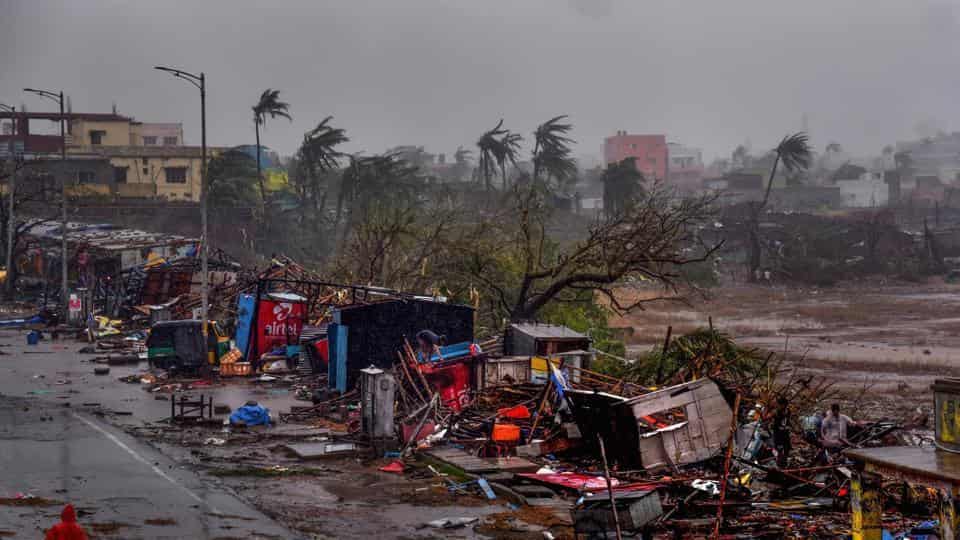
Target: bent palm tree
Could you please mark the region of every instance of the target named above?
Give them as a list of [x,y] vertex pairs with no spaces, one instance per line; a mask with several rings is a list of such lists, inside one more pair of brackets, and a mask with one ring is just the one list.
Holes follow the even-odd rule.
[[[303,201],[311,201],[314,212],[318,213],[322,212],[326,205],[327,190],[321,198],[320,193],[322,180],[325,175],[339,166],[339,160],[346,155],[336,147],[349,141],[344,129],[331,126],[332,116],[327,116],[316,127],[304,134],[303,142],[298,152],[298,162],[301,166],[304,174],[301,180],[301,193]],[[302,217],[305,221],[306,208],[301,204]]]
[[768,202],[773,182],[780,163],[787,172],[792,172],[808,168],[811,160],[811,151],[806,133],[799,132],[792,135],[785,136],[774,150],[774,159],[762,201],[749,203],[750,212],[749,217],[750,263],[748,280],[754,281],[761,262],[761,248],[759,232],[759,225],[760,215]]
[[506,167],[507,161],[515,166],[520,149],[520,142],[524,139],[520,134],[507,131],[499,141],[498,151],[496,157],[498,165],[501,171],[502,181],[502,188],[505,192],[508,186]]
[[552,177],[560,184],[576,175],[576,163],[571,154],[570,144],[576,142],[566,136],[572,129],[572,124],[560,122],[568,117],[562,115],[553,118],[538,126],[534,133],[533,168],[533,182],[539,182],[541,173],[546,173],[544,180],[548,180]]
[[503,122],[502,118],[495,127],[483,133],[476,143],[479,151],[478,164],[479,177],[483,180],[485,186],[488,190],[492,188],[491,179],[496,170],[499,160],[499,156],[503,155],[501,141],[497,137],[503,137],[509,133],[507,130],[502,128]]
[[643,192],[642,184],[645,180],[643,174],[637,169],[636,158],[631,157],[625,159],[620,162],[608,164],[602,175],[604,212],[609,217],[615,217],[630,209]]
[[269,89],[268,87],[261,95],[256,105],[252,107],[254,114],[256,141],[256,156],[257,176],[261,197],[265,206],[266,202],[266,193],[265,186],[262,175],[261,154],[260,133],[260,126],[264,124],[268,116],[272,119],[280,117],[292,120],[289,112],[289,104],[284,102],[279,101],[279,90]]

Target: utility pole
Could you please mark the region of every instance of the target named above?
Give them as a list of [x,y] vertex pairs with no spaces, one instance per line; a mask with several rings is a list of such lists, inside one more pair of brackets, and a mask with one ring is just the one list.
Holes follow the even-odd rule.
[[201,110],[201,130],[202,152],[200,201],[201,211],[201,305],[202,330],[206,348],[207,344],[208,326],[209,293],[208,250],[209,243],[208,232],[207,185],[206,177],[207,169],[206,122],[205,105],[206,101],[205,76],[203,72],[197,75],[177,69],[155,65],[155,69],[169,73],[188,82],[198,88],[200,92]]
[[15,107],[0,104],[0,111],[10,112],[13,116],[14,127],[9,144],[9,158],[11,166],[10,179],[8,194],[9,200],[6,263],[6,270],[5,287],[8,299],[14,300],[15,290],[12,281],[13,273],[12,269],[13,261],[13,247],[15,222],[14,211],[15,209],[14,200],[16,188],[16,180],[17,164],[15,158],[15,149],[14,138],[19,130],[16,122]]
[[64,102],[64,98],[62,90],[58,93],[30,88],[24,88],[25,92],[33,93],[57,102],[59,106],[62,169],[61,174],[61,241],[62,254],[61,267],[61,312],[64,320],[67,316],[69,308],[68,302],[69,298],[68,283],[68,236],[67,203],[66,144]]

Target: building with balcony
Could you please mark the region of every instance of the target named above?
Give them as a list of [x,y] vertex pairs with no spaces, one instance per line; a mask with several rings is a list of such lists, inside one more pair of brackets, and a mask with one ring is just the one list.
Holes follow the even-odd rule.
[[[94,184],[109,187],[109,193],[120,197],[157,198],[199,201],[202,155],[201,146],[184,146],[182,125],[178,123],[144,123],[115,113],[65,113],[67,166],[49,164],[49,174],[43,174],[41,162],[30,165],[36,177],[61,177],[69,185]],[[54,161],[60,157],[61,145],[58,124],[61,119],[60,113],[0,113],[0,153],[13,152],[32,162]],[[42,121],[47,123],[45,133],[35,133],[30,127]],[[213,158],[222,149],[208,147],[208,159]],[[110,175],[104,175],[103,162],[110,164]],[[86,169],[97,169],[97,173],[92,178]]]

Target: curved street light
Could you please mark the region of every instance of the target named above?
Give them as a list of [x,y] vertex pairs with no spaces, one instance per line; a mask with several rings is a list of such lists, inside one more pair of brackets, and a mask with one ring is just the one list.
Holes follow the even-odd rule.
[[205,341],[208,335],[208,314],[209,304],[208,281],[208,245],[207,186],[206,176],[207,172],[206,119],[205,108],[206,97],[205,84],[205,76],[203,72],[198,75],[174,68],[155,65],[154,69],[168,73],[189,83],[199,89],[201,106],[201,133],[202,155],[200,187],[201,225],[201,307],[202,331]]
[[[62,255],[61,265],[62,269],[61,290],[61,316],[65,319],[68,313],[68,241],[66,180],[66,166],[64,165],[61,175],[61,223]],[[31,88],[25,88],[22,90],[54,101],[59,104],[60,118],[61,160],[65,163],[66,159],[66,143],[64,105],[63,91],[57,93],[49,91]]]

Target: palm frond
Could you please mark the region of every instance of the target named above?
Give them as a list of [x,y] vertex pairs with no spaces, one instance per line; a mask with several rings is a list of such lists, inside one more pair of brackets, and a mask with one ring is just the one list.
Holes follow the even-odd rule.
[[809,167],[812,155],[807,134],[803,132],[799,132],[794,134],[785,136],[775,149],[785,169],[789,172],[806,169]]
[[576,142],[566,135],[572,130],[572,124],[562,122],[568,116],[560,115],[549,120],[538,126],[534,133],[535,144],[533,158],[536,172],[542,171],[547,173],[548,177],[552,177],[561,182],[576,175],[576,163],[572,156],[570,145]]
[[254,118],[256,123],[263,124],[267,116],[273,119],[280,117],[292,120],[289,110],[290,104],[279,100],[279,90],[271,89],[267,88],[261,95],[256,105],[253,106]]

